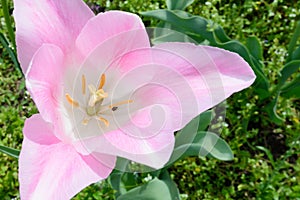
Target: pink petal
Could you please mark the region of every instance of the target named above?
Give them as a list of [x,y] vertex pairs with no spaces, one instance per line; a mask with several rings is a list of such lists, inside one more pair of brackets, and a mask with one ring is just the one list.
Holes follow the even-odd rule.
[[[43,121],[41,117],[35,116],[35,117],[27,119],[24,129],[24,139],[19,160],[19,170],[20,192],[22,199],[69,199],[72,197],[85,187],[107,177],[111,173],[113,165],[115,162],[115,157],[111,156],[104,156],[97,155],[97,160],[91,156],[83,156],[77,153],[71,145],[60,143],[62,142],[50,144],[52,143],[45,144],[45,142],[39,143],[30,139],[32,138],[36,138],[35,134],[45,138],[40,141],[44,141],[49,135],[53,135],[51,127],[47,122]],[[110,166],[102,164],[101,159],[106,163],[110,163]]]
[[84,4],[82,0],[41,0],[37,1],[27,0],[14,0],[14,16],[16,24],[16,37],[18,56],[20,62],[24,73],[26,73],[29,63],[36,50],[44,43],[48,43],[57,45],[65,52],[71,51],[74,46],[74,42],[82,28],[90,18],[94,16],[91,10]]
[[64,67],[64,55],[62,51],[57,46],[49,44],[44,44],[38,50],[35,54],[32,60],[30,67],[27,72],[26,77],[26,85],[41,114],[45,120],[49,122],[53,122],[57,115],[57,108],[59,107],[60,97],[63,85],[62,83],[63,79]]
[[221,74],[216,78],[221,78],[222,84],[224,87],[223,91],[225,92],[226,96],[230,96],[232,94],[248,87],[254,82],[256,77],[253,71],[247,62],[240,56],[236,53],[232,52],[222,49],[214,47],[206,46],[197,46],[192,44],[182,43],[166,43],[155,46],[156,48],[168,51],[173,54],[178,55],[185,59],[189,62],[204,76],[210,76],[205,80],[210,81],[208,80],[212,75],[216,75]]
[[[30,120],[26,120],[25,123],[23,130],[24,133],[27,133],[26,137],[33,142],[38,144],[45,145],[50,145],[55,144],[60,142],[60,140],[55,136],[51,130],[53,129],[53,125],[49,123],[45,123],[40,114],[36,114],[32,116],[31,116]],[[39,131],[36,135],[35,133],[31,131],[36,129],[38,128]]]
[[[100,45],[106,41],[110,40],[105,47],[102,47],[104,54],[108,54],[105,52],[112,50],[116,53],[110,58],[115,58],[123,53],[125,48],[126,51],[144,47],[149,47],[149,40],[144,26],[141,20],[137,15],[125,12],[119,11],[107,11],[109,12],[100,13],[95,17],[89,20],[78,37],[76,43],[81,52],[86,56],[90,54],[96,47]],[[112,38],[117,37],[114,39]]]
[[[174,143],[173,125],[171,120],[167,121],[166,120],[172,117],[170,112],[157,107],[148,107],[134,114],[132,121],[117,130],[106,133],[102,135],[82,140],[76,144],[76,149],[82,153],[89,152],[87,153],[95,152],[123,157],[128,159],[157,169],[163,167],[169,159],[173,151]],[[159,117],[166,114],[168,116]]]
[[217,48],[201,46],[183,43],[167,43],[156,46],[152,49],[143,49],[132,52],[125,55],[117,62],[113,66],[122,73],[122,80],[117,84],[121,85],[136,85],[128,90],[133,90],[135,101],[143,107],[150,105],[156,104],[168,106],[173,120],[175,125],[173,129],[181,129],[192,119],[202,112],[214,106],[227,98],[232,94],[245,88],[250,86],[255,80],[255,76],[249,65],[237,54]]

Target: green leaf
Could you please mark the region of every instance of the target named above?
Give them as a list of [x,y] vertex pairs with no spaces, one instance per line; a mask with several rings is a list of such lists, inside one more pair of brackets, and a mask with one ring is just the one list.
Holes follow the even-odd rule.
[[205,155],[211,156],[217,159],[225,161],[228,161],[233,159],[233,154],[228,144],[216,134],[212,132],[209,132],[199,131],[194,141],[193,140],[193,144],[195,144],[191,149],[189,148],[187,152],[188,154],[192,153],[192,155],[196,156],[198,152],[199,157],[200,156],[207,156]]
[[0,152],[4,153],[15,158],[19,158],[20,151],[12,148],[1,145],[0,146]]
[[171,178],[169,173],[168,170],[165,170],[161,173],[160,178],[160,179],[164,181],[167,185],[169,189],[169,191],[171,195],[171,199],[174,200],[179,200],[180,198],[180,194],[178,188],[176,184]]
[[298,46],[296,50],[293,52],[291,60],[300,60],[300,46]]
[[300,98],[300,75],[298,75],[294,80],[288,83],[283,86],[280,94],[282,94],[280,95],[286,98],[292,98],[292,97],[296,98]]
[[15,38],[15,37],[12,25],[10,18],[9,8],[8,7],[7,0],[1,0],[3,13],[4,17],[4,18],[8,32],[10,39],[13,45],[14,49],[16,49]]
[[186,8],[187,7],[193,3],[195,1],[193,0],[166,0],[166,2],[168,9],[173,10],[185,10]]
[[205,131],[209,125],[212,119],[212,112],[213,111],[209,110],[205,112],[200,114],[198,117],[199,118],[199,122],[198,131]]
[[263,52],[262,47],[257,37],[253,36],[249,36],[251,37],[247,38],[246,45],[249,51],[255,59],[259,60],[263,60]]
[[212,111],[206,111],[195,118],[190,122],[181,130],[176,134],[175,141],[175,145],[174,149],[180,146],[183,147],[177,150],[179,151],[173,152],[173,153],[166,166],[170,166],[173,163],[180,159],[189,146],[194,140],[199,130],[205,130],[209,125],[211,121],[212,115]]
[[15,53],[9,46],[9,44],[7,40],[4,35],[0,32],[0,41],[3,46],[7,51],[13,62],[16,69],[18,70],[23,74],[22,70],[17,59],[17,57]]
[[300,21],[298,21],[296,25],[296,27],[293,35],[288,47],[288,55],[287,62],[291,61],[292,55],[293,57],[293,52],[297,43],[298,38],[299,40],[300,34]]
[[152,180],[144,185],[137,187],[118,197],[117,200],[131,200],[135,199],[148,200],[162,200],[160,199],[168,200],[172,200],[172,195],[169,190],[168,185],[163,181],[156,178]]
[[266,154],[270,161],[272,166],[275,167],[276,167],[276,164],[275,164],[273,156],[270,150],[262,146],[256,146],[257,149],[261,150],[266,153]]
[[122,194],[126,193],[126,189],[124,185],[121,180],[122,176],[124,173],[120,171],[116,170],[115,170],[110,174],[109,179],[109,181],[113,189],[117,191],[115,194],[115,197],[117,197],[121,195]]
[[126,174],[125,172],[123,176],[122,177],[122,182],[124,185],[127,191],[128,190],[129,190],[136,187],[138,185],[137,182],[137,178],[134,173],[128,172]]
[[278,125],[281,125],[282,124],[284,120],[279,116],[278,117],[277,110],[277,105],[279,94],[277,94],[275,98],[265,106],[264,110],[268,113],[269,116],[271,121]]
[[192,38],[187,35],[181,32],[173,29],[171,25],[163,22],[159,22],[159,27],[151,28],[147,28],[147,31],[152,44],[155,45],[162,43],[169,42],[188,42],[196,44],[198,43]]
[[280,87],[277,89],[281,89],[281,88],[285,83],[291,75],[297,72],[298,72],[298,71],[300,67],[300,60],[295,60],[288,62],[283,68],[280,73],[281,73],[281,78],[280,76],[279,81],[277,87]]
[[[233,158],[233,154],[228,144],[216,134],[211,132],[207,132],[199,131],[196,136],[193,142],[189,144],[183,144],[179,146],[175,147],[171,159],[173,155],[182,154],[180,158],[183,158],[189,156],[210,156],[220,160],[226,161],[234,159]],[[181,153],[184,152],[183,154]]]

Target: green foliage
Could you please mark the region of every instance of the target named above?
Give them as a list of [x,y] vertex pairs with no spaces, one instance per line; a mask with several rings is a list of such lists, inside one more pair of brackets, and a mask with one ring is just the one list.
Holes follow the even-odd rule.
[[174,199],[168,188],[168,185],[163,181],[156,178],[141,186],[137,187],[118,197],[117,200],[123,200],[142,199],[159,199],[163,198],[167,200],[171,200]]
[[167,8],[171,10],[185,10],[189,5],[193,3],[194,0],[176,1],[178,0],[166,0]]
[[[230,146],[235,156],[232,161],[226,162],[207,157],[181,157],[171,168],[143,174],[125,174],[115,170],[109,180],[94,184],[80,192],[74,199],[114,199],[115,197],[135,195],[139,192],[146,192],[143,187],[160,187],[165,193],[175,195],[170,199],[175,199],[179,196],[184,199],[300,199],[300,194],[300,144],[299,140],[300,124],[299,120],[300,112],[299,96],[300,92],[299,62],[300,58],[299,33],[299,24],[296,17],[300,15],[300,2],[274,1],[256,1],[250,0],[238,2],[231,0],[194,1],[190,6],[191,0],[183,2],[167,0],[169,9],[186,9],[189,14],[173,10],[156,11],[159,9],[167,9],[167,3],[163,0],[148,1],[140,0],[128,0],[124,1],[116,0],[86,0],[92,7],[95,3],[101,7],[94,8],[96,13],[105,10],[117,9],[137,13],[153,10],[150,15],[161,12],[169,17],[165,20],[162,14],[157,19],[172,22],[171,28],[189,35],[197,42],[209,41],[211,45],[235,51],[241,54],[253,68],[258,76],[257,84],[243,92],[234,95],[227,101],[226,120],[219,125],[223,127],[221,136]],[[13,28],[13,21],[10,15],[12,11],[12,1],[4,1],[9,4],[6,10],[1,9],[6,4],[1,3],[0,14],[1,21],[0,70],[0,145],[17,149],[21,149],[22,135],[22,128],[26,118],[37,112],[36,108],[25,89],[24,80],[21,73],[15,69],[16,63],[14,59],[14,44],[9,26]],[[18,199],[17,160],[0,152],[0,199]],[[156,19],[143,16],[143,20],[147,26],[167,26]],[[200,131],[206,130],[212,114],[208,112],[201,120]],[[197,135],[204,132],[194,132],[190,139],[198,143],[204,135]],[[180,146],[188,140],[177,139],[176,144]],[[220,140],[227,152],[227,146]],[[181,138],[180,131],[175,137]],[[192,20],[197,26],[188,22]],[[156,195],[155,191],[148,195]],[[176,186],[179,188],[179,195]]]

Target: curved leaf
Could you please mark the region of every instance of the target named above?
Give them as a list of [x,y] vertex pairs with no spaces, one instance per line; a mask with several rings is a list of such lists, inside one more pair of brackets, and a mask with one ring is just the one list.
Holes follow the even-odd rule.
[[161,200],[162,198],[165,200],[172,200],[172,194],[171,194],[167,184],[163,181],[156,178],[152,180],[144,185],[137,187],[118,197],[117,200],[131,200],[135,199],[152,200]]
[[263,52],[262,47],[257,37],[253,36],[249,36],[251,37],[247,38],[246,45],[249,51],[255,59],[259,60],[263,60]]
[[289,60],[290,62],[293,55],[293,52],[297,43],[298,38],[299,40],[300,34],[300,21],[298,21],[296,25],[296,27],[293,35],[288,47],[288,54],[287,63]]
[[195,1],[193,0],[166,0],[166,2],[168,9],[173,10],[183,10],[187,8],[185,7],[187,7]]
[[300,60],[295,60],[288,62],[281,71],[281,78],[280,76],[278,86],[279,88],[277,89],[280,89],[285,83],[292,74],[297,72],[300,68]]

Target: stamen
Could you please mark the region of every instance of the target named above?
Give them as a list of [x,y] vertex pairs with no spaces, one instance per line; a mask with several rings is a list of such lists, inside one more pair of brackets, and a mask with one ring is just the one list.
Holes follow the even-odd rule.
[[67,100],[69,104],[75,107],[79,107],[79,103],[72,98],[67,92],[66,95],[65,94]]
[[83,125],[87,125],[89,121],[89,119],[85,119],[87,118],[83,119],[82,123]]
[[86,90],[86,79],[84,75],[82,75],[82,92],[85,96]]
[[106,78],[105,74],[102,74],[101,77],[100,82],[98,88],[98,90],[102,89],[105,83],[106,79]]
[[98,117],[97,119],[103,122],[107,128],[109,125],[109,121],[106,119],[102,117]]
[[122,101],[114,104],[112,104],[108,107],[111,109],[115,107],[117,107],[121,105],[132,103],[133,103],[133,100],[124,100],[126,101]]

